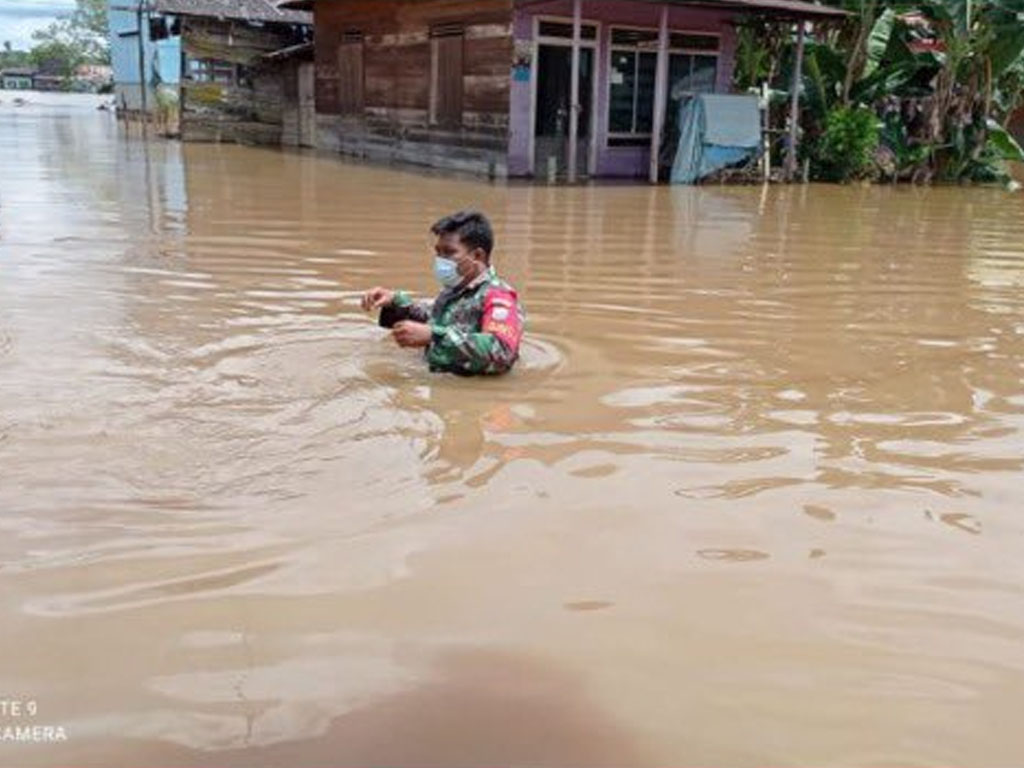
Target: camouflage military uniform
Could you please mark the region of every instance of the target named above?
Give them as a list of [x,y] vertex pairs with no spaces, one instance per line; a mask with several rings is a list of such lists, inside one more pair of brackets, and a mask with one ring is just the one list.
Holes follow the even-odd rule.
[[459,288],[445,288],[433,302],[414,302],[405,291],[396,291],[393,303],[398,320],[406,319],[429,324],[432,332],[431,341],[425,352],[430,369],[464,375],[506,373],[517,359],[525,321],[525,314],[512,287],[499,278],[491,267],[467,286]]

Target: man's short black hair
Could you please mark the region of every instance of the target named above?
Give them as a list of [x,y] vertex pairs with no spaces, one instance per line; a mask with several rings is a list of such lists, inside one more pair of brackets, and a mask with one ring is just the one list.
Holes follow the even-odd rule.
[[481,212],[474,210],[464,210],[438,220],[431,228],[431,232],[438,237],[447,234],[456,234],[461,242],[471,250],[479,248],[484,251],[489,262],[494,243],[494,236],[492,227],[487,217]]

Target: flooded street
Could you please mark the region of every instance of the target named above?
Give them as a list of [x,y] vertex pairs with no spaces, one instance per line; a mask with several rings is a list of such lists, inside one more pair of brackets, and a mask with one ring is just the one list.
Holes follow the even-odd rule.
[[[1021,196],[991,189],[858,187],[696,188],[507,186],[358,164],[310,153],[138,140],[87,99],[15,107],[3,97],[0,112],[0,648],[3,695],[39,702],[34,724],[63,726],[64,743],[0,743],[0,766],[720,766],[1014,766],[1024,753],[1024,525],[1024,220]],[[522,361],[508,378],[465,379],[429,374],[417,353],[398,349],[359,307],[360,292],[376,284],[434,293],[428,226],[439,216],[472,204],[493,216],[498,270],[519,288],[529,319]]]

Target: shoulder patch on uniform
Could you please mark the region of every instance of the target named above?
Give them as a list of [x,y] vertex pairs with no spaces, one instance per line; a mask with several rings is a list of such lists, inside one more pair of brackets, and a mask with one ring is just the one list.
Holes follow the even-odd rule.
[[515,291],[504,287],[493,287],[485,294],[484,311],[481,326],[483,332],[490,333],[497,337],[513,350],[517,350],[519,345],[522,334],[521,320],[517,308],[517,297]]

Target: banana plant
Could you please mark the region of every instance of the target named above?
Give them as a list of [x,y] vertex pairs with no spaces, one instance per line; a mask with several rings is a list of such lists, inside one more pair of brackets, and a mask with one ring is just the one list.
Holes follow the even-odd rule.
[[922,11],[941,40],[944,51],[934,85],[934,93],[928,117],[934,140],[939,145],[935,163],[941,176],[950,179],[992,180],[1006,175],[1003,162],[1008,159],[1020,159],[1019,147],[1002,125],[1019,103],[1024,80],[1012,74],[1021,70],[1024,53],[1024,0],[934,0],[923,7]]
[[[804,145],[812,145],[823,133],[829,116],[837,110],[873,109],[882,121],[881,141],[895,159],[896,175],[928,165],[930,176],[951,179],[989,179],[1000,176],[1002,161],[1019,158],[1019,147],[1004,127],[1007,119],[1021,104],[1024,91],[1024,0],[826,0],[850,12],[848,23],[815,31],[807,45],[802,89]],[[785,91],[789,86],[794,47],[789,40],[780,52],[776,42],[770,60],[782,64],[764,68],[764,59],[751,58],[755,68],[775,74],[774,86]],[[766,46],[762,34],[751,34],[740,46]]]

